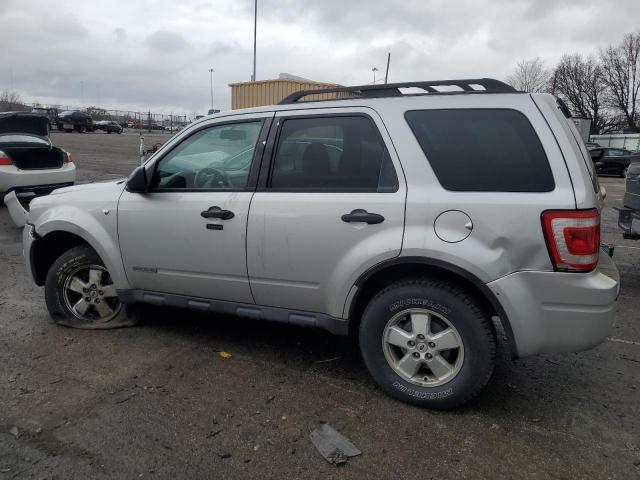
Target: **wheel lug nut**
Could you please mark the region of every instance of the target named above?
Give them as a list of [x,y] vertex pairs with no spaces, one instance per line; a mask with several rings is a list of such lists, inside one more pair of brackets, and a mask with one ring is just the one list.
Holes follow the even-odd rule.
[[98,298],[96,298],[95,301],[95,303],[100,303],[100,299]]
[[433,342],[429,342],[428,345],[431,348],[435,348],[436,346],[437,345]]
[[413,352],[413,357],[418,358],[420,357],[420,354],[416,352],[414,354]]
[[98,294],[102,296],[104,294],[102,290],[98,291]]
[[413,341],[408,341],[408,346],[412,347],[415,346],[415,342]]
[[426,337],[422,334],[420,334],[416,337],[418,337],[418,339],[422,340]]
[[89,302],[90,300],[91,302],[91,298],[89,297],[85,297],[85,301]]
[[428,353],[426,354],[426,358],[430,359],[432,358],[432,354]]

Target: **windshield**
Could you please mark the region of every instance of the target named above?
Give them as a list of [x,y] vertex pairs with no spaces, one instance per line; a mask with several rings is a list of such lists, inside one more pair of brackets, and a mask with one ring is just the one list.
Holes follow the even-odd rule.
[[4,134],[0,134],[0,143],[35,143],[47,145],[50,144],[46,140],[36,136],[26,135]]

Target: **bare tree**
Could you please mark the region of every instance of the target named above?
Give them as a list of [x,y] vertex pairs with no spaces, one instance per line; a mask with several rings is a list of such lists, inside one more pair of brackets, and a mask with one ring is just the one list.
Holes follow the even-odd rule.
[[10,111],[27,110],[28,108],[22,101],[21,97],[17,92],[6,90],[0,92],[0,111]]
[[549,70],[547,70],[542,59],[538,57],[533,59],[519,61],[512,74],[507,77],[506,81],[516,89],[527,92],[544,92],[548,91],[549,85],[549,81],[551,76]]
[[603,69],[594,56],[584,57],[578,53],[563,55],[559,63],[554,70],[551,79],[551,92],[558,95],[568,102],[575,115],[592,118],[591,133],[596,134],[610,129],[613,125],[613,119],[611,113],[606,108],[607,86],[605,82]]
[[619,111],[624,118],[627,126],[634,131],[640,131],[640,32],[625,35],[622,42],[616,46],[611,46],[600,52],[605,84],[607,85],[609,93],[609,105]]

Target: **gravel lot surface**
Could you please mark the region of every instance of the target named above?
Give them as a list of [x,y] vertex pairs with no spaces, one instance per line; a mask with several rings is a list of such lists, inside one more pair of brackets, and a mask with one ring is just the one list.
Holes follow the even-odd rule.
[[[615,328],[609,340],[589,352],[557,356],[543,356],[514,361],[501,357],[491,382],[480,398],[461,410],[447,413],[426,411],[394,401],[376,389],[351,341],[314,330],[173,310],[153,311],[144,325],[134,328],[109,331],[77,331],[50,324],[41,289],[31,283],[22,261],[20,231],[12,225],[5,207],[0,207],[0,478],[64,479],[111,478],[334,478],[347,479],[506,478],[623,479],[640,478],[640,242],[623,240],[616,226],[614,206],[620,206],[624,187],[622,179],[602,178],[608,193],[603,229],[603,240],[618,245],[614,257],[623,278]],[[52,134],[53,142],[72,152],[79,169],[79,182],[126,176],[138,163],[138,138],[137,134]],[[339,468],[329,465],[312,446],[308,434],[325,421],[350,439],[363,453]],[[168,139],[168,135],[145,135],[148,145]],[[224,360],[218,353],[229,352],[232,356]]]

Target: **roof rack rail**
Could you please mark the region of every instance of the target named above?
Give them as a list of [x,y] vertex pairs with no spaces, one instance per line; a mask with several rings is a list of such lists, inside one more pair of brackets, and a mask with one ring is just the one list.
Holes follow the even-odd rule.
[[[449,94],[472,93],[521,93],[511,86],[498,80],[487,78],[479,79],[446,80],[432,81],[424,81],[371,85],[349,86],[344,87],[340,86],[313,90],[300,90],[289,95],[279,102],[279,104],[292,104],[307,96],[312,95],[334,93],[351,93],[360,98],[370,98],[395,97],[404,95],[400,88],[421,88],[428,94]],[[451,87],[451,86],[460,88],[454,91],[448,90],[442,91],[434,87]],[[354,97],[350,96],[345,99]]]

